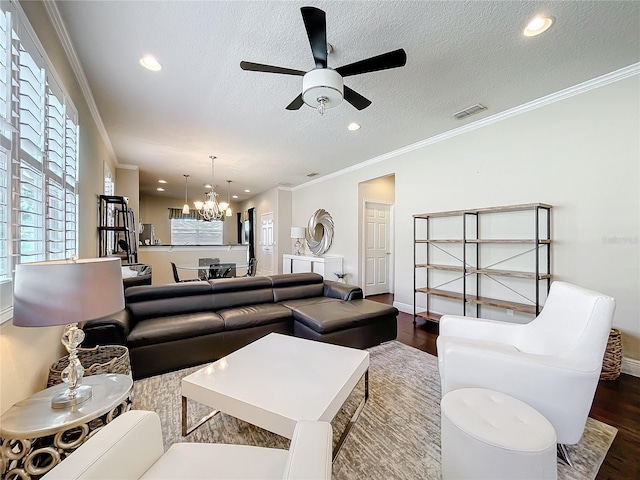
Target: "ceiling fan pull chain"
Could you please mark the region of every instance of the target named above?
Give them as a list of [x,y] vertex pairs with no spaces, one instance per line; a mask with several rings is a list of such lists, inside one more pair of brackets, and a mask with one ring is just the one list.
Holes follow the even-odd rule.
[[323,96],[317,98],[318,105],[317,109],[320,114],[320,115],[324,115],[326,107],[325,105],[327,101],[327,98]]

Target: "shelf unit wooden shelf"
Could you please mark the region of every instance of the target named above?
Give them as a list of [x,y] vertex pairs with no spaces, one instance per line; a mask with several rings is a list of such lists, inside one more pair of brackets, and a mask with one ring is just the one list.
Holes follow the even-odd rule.
[[[431,310],[434,297],[452,300],[462,305],[462,315],[468,315],[469,306],[474,306],[475,316],[480,316],[480,306],[487,306],[532,315],[538,315],[542,307],[541,283],[548,293],[552,279],[551,266],[551,205],[542,203],[532,203],[496,207],[418,214],[414,215],[414,325],[417,317],[432,322],[439,322],[443,312]],[[491,236],[482,236],[482,221],[490,220],[489,216],[509,212],[521,212],[520,223],[530,227],[529,220],[533,222],[532,236],[515,236],[511,239],[509,228],[503,229],[499,238],[493,230]],[[509,282],[527,282],[535,293],[533,300],[521,295],[527,302],[519,302],[504,298],[493,298],[482,293],[488,280],[493,280],[518,295],[516,287],[509,286]],[[522,247],[522,251],[486,266],[482,267],[483,249],[518,249]],[[434,219],[446,219],[462,233],[448,238],[440,233],[431,239]],[[497,268],[496,265],[530,252],[533,256],[532,264],[517,270]],[[460,251],[458,256],[448,254],[453,260],[451,264],[433,261],[434,249],[447,253],[443,248],[448,244],[458,244]],[[453,273],[461,276],[437,284],[432,277]],[[462,291],[450,290],[446,287],[459,279]],[[424,296],[423,306],[418,306],[418,298]]]
[[133,264],[137,263],[138,259],[137,249],[138,245],[136,227],[133,210],[129,208],[125,197],[117,196],[99,195],[98,202],[98,207],[99,223],[98,227],[99,241],[99,257],[113,256],[117,256],[121,258],[124,264]]

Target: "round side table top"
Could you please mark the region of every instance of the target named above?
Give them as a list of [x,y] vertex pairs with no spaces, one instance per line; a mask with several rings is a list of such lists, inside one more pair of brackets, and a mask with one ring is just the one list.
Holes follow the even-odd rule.
[[117,374],[103,374],[83,377],[82,384],[93,386],[92,398],[74,407],[55,409],[51,407],[51,399],[57,393],[67,388],[67,384],[59,384],[36,393],[29,397],[16,403],[0,417],[0,438],[23,439],[41,437],[84,424],[108,412],[120,404],[128,397],[133,385],[133,380],[129,375]]

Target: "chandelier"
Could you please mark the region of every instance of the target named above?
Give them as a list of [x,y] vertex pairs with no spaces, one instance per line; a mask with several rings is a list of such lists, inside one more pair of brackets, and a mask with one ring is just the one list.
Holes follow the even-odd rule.
[[213,190],[214,186],[214,164],[215,156],[210,156],[211,162],[211,177],[210,192],[206,192],[205,195],[206,200],[204,202],[198,201],[194,202],[194,205],[198,213],[202,218],[205,221],[221,220],[225,215],[229,204],[225,202],[218,203],[217,198],[219,195]]

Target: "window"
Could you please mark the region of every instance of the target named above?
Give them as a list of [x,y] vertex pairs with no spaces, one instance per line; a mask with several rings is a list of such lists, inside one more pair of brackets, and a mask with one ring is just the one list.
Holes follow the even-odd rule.
[[171,244],[176,245],[219,245],[223,244],[223,221],[212,221],[208,222],[191,218],[171,218],[170,222],[171,240]]
[[[77,186],[79,126],[76,110],[63,88],[25,16],[17,2],[2,0],[0,4],[0,285],[4,293],[6,284],[10,284],[15,264],[66,258],[77,253],[77,209],[78,203]],[[0,311],[8,307],[12,296],[3,294]]]

